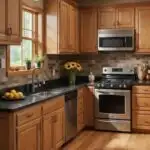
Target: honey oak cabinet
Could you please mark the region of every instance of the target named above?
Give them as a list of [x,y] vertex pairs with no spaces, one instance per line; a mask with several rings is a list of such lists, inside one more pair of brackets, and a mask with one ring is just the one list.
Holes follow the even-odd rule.
[[101,29],[106,28],[104,29],[109,28],[115,28],[116,26],[116,12],[115,8],[102,8],[104,9],[99,8],[98,11],[98,28]]
[[21,27],[22,29],[21,25],[22,11],[21,13],[22,9],[21,0],[8,0],[8,23],[7,27],[9,36],[8,35],[8,40],[12,42],[13,43],[20,43],[21,41]]
[[64,143],[64,134],[65,136],[64,131],[65,127],[63,126],[65,125],[64,122],[64,108],[62,108],[58,110],[45,116],[44,115],[43,126],[43,149],[46,150],[57,149],[61,147]]
[[40,119],[37,119],[19,127],[18,126],[17,133],[17,150],[25,150],[29,149],[34,150],[42,150],[41,147],[41,123]]
[[149,29],[150,23],[150,19],[149,21],[150,13],[150,7],[139,7],[137,8],[136,9],[136,52],[143,53],[150,53],[150,44],[149,40],[150,34],[150,27]]
[[97,9],[95,8],[81,8],[80,11],[80,51],[84,53],[89,52],[97,52]]
[[85,88],[84,91],[84,99],[85,103],[84,105],[85,119],[85,125],[88,127],[93,127],[94,125],[94,88],[93,86],[89,86]]
[[48,0],[47,0],[46,11],[46,48],[47,54],[54,54],[65,53],[70,54],[79,52],[78,51],[78,10],[75,5],[65,2],[67,1],[59,0],[54,1]]
[[7,39],[7,35],[6,32],[7,28],[6,25],[7,27],[6,22],[7,16],[6,11],[6,7],[7,5],[6,0],[1,0],[0,3],[0,21],[1,19],[0,28],[0,45],[2,43],[6,43]]
[[84,93],[85,88],[84,87],[79,89],[78,89],[77,104],[77,129],[79,133],[82,129],[84,129],[85,125],[85,112],[84,107],[85,109]]
[[1,0],[0,5],[0,17],[1,21],[0,30],[0,44],[20,44],[21,40],[21,20],[22,16],[21,9],[21,0]]
[[150,131],[150,101],[149,102],[150,96],[149,97],[150,91],[150,86],[133,86],[132,91],[133,91],[132,98],[132,127],[133,131],[142,132],[147,131],[145,132]]
[[99,8],[98,11],[98,27],[99,29],[114,28],[134,28],[135,24],[135,9],[130,7],[131,8],[120,7],[122,8]]

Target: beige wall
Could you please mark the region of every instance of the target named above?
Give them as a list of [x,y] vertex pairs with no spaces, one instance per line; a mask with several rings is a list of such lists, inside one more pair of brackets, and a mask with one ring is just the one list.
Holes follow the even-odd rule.
[[34,2],[34,0],[23,0],[23,4],[24,3],[29,6],[33,8],[38,8],[43,9],[43,6],[44,0],[39,0],[38,2]]

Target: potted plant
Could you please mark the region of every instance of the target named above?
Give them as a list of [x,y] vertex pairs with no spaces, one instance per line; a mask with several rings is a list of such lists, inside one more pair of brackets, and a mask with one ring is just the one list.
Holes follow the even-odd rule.
[[37,63],[37,68],[41,68],[42,62],[43,64],[43,59],[45,59],[41,56],[37,55],[35,59],[36,65]]
[[30,59],[26,59],[25,62],[26,62],[26,66],[27,70],[30,70],[31,68],[31,60]]

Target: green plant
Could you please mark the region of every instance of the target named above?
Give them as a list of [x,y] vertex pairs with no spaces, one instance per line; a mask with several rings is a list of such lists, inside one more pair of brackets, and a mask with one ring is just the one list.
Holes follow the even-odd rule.
[[35,61],[36,63],[43,62],[44,61],[44,57],[38,55],[35,57]]
[[25,60],[26,64],[30,64],[31,62],[31,60],[27,58]]

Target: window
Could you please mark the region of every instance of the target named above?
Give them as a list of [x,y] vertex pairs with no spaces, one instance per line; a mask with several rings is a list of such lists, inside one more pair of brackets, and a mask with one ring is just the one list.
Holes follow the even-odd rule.
[[33,60],[36,54],[42,53],[42,15],[38,13],[24,9],[22,13],[22,41],[21,45],[11,45],[10,48],[10,67],[17,66],[25,66],[25,60],[28,59]]

